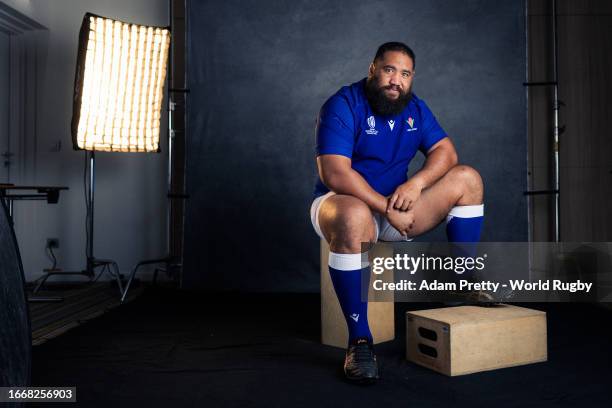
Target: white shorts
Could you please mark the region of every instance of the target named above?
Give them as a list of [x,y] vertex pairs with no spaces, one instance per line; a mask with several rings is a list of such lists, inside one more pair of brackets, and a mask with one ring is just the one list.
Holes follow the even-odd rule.
[[[376,232],[375,241],[379,240],[392,242],[399,241],[411,241],[413,238],[402,236],[401,233],[392,226],[385,217],[377,213],[373,213],[373,221],[375,225]],[[310,215],[312,224],[315,231],[321,239],[325,239],[321,231],[319,224],[319,211],[322,204],[326,199],[336,194],[332,190],[324,195],[317,197],[313,202],[310,209]]]

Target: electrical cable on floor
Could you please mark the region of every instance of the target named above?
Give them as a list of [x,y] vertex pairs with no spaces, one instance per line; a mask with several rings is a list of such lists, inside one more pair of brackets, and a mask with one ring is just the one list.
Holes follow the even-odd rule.
[[89,282],[92,284],[98,281],[98,280],[102,275],[108,267],[108,264],[105,264],[100,270],[100,271],[96,277],[92,280]]
[[52,265],[51,270],[55,270],[57,265],[57,259],[51,247],[47,246],[46,248],[47,252],[47,255],[50,260],[52,260],[53,264]]

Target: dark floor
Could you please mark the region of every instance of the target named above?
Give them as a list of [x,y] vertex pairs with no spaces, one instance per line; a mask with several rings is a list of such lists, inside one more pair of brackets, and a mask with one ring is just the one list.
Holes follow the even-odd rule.
[[[117,288],[106,283],[80,283],[61,285],[51,283],[35,294],[28,290],[29,300],[28,304],[32,337],[32,345],[37,346],[101,315],[120,305],[120,293]],[[141,293],[142,287],[136,287],[129,291],[124,303],[130,302]],[[56,299],[56,301],[35,301],[36,298]]]
[[533,304],[527,306],[548,311],[549,362],[450,378],[405,361],[403,311],[427,308],[425,304],[397,304],[397,340],[376,347],[382,366],[382,380],[374,386],[361,387],[344,382],[340,371],[344,351],[319,344],[319,297],[310,295],[217,295],[148,288],[138,299],[33,349],[33,386],[77,386],[77,405],[88,407],[129,406],[162,407],[215,407],[219,406],[264,407],[306,406],[353,407],[442,407],[459,406],[482,407],[607,407],[612,397],[610,374],[612,366],[612,313],[590,304]]

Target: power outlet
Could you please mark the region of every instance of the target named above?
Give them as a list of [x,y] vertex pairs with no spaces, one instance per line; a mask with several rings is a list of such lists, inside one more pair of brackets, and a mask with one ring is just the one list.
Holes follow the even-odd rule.
[[47,238],[46,247],[49,248],[59,248],[59,239],[57,238]]

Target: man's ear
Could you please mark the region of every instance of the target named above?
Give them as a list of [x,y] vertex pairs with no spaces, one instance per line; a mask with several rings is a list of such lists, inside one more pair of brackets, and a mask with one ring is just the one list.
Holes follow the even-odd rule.
[[369,68],[368,72],[369,76],[373,76],[375,72],[375,66],[374,62],[372,62],[369,67]]

